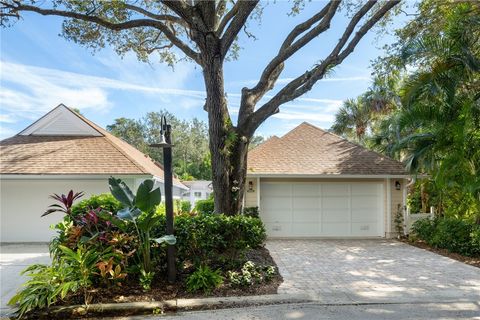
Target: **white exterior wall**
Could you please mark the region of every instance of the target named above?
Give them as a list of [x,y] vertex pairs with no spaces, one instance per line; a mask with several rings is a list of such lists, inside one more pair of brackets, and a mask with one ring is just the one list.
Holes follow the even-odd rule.
[[[76,192],[84,191],[86,195],[80,199],[85,199],[95,194],[99,194],[109,192],[108,183],[108,179],[98,180],[0,180],[0,210],[1,232],[0,236],[1,242],[47,242],[55,235],[55,231],[51,230],[48,226],[58,223],[63,217],[63,213],[54,213],[41,218],[41,214],[56,201],[48,197],[54,193],[61,194],[65,194],[72,190]],[[130,180],[128,184],[132,185],[134,181]]]

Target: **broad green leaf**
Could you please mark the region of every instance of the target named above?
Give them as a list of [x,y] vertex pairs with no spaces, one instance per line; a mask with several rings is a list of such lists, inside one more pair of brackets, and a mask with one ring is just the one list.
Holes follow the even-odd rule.
[[137,190],[135,201],[135,206],[141,210],[145,212],[150,212],[154,210],[156,206],[160,204],[161,200],[161,195],[160,188],[155,188],[155,183],[153,179],[147,179],[141,183]]
[[172,245],[176,244],[176,237],[173,235],[166,235],[161,237],[160,237],[152,240],[160,244],[162,243],[166,243],[170,245]]
[[128,207],[132,207],[134,203],[135,199],[134,195],[130,189],[123,181],[119,179],[115,179],[114,177],[110,177],[109,180],[109,187],[112,195],[120,202],[125,206]]
[[117,212],[117,217],[123,220],[135,220],[141,213],[141,211],[137,208],[125,208]]

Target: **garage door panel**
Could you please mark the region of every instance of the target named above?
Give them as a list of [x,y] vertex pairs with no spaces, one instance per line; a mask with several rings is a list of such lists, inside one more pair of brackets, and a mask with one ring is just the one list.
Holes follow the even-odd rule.
[[275,210],[267,210],[262,216],[263,221],[270,222],[276,222],[276,221],[280,222],[284,222],[291,223],[292,221],[292,210],[284,209],[277,209]]
[[363,196],[366,195],[370,195],[377,196],[379,191],[379,186],[378,184],[366,183],[359,184],[353,183],[351,186],[351,194],[354,195],[359,195]]
[[318,197],[294,197],[293,200],[293,208],[294,210],[299,209],[318,209],[320,204],[320,198]]
[[347,223],[339,223],[325,222],[323,223],[322,224],[322,235],[325,236],[343,237],[350,236],[350,225]]
[[265,227],[268,235],[274,237],[287,237],[292,235],[292,225],[289,221],[289,223],[274,222],[264,222]]
[[318,236],[321,232],[319,224],[309,223],[293,223],[292,226],[292,236],[299,237],[311,237]]
[[351,201],[352,208],[371,208],[378,209],[379,205],[379,197],[377,196],[352,196]]
[[374,210],[367,208],[363,209],[355,208],[352,212],[352,222],[377,222],[379,214],[378,210]]
[[348,196],[350,191],[349,190],[349,185],[347,184],[341,184],[333,183],[331,184],[323,184],[322,187],[322,194],[325,196],[341,196],[343,195]]
[[292,188],[291,184],[266,184],[262,187],[261,188],[261,192],[262,196],[267,197],[271,196],[282,197],[290,197],[292,193]]
[[314,209],[297,209],[294,211],[295,213],[293,216],[293,222],[302,222],[319,223],[320,220],[320,216],[318,210]]
[[319,195],[319,184],[309,183],[307,184],[294,184],[293,187],[293,195],[294,197],[299,196],[303,197],[308,196],[318,197]]
[[266,197],[262,199],[262,208],[267,211],[282,209],[292,209],[292,202],[290,197],[278,197],[274,196],[276,197]]
[[348,209],[331,209],[327,210],[323,210],[322,213],[322,221],[323,223],[328,222],[349,222],[350,220],[350,210]]
[[349,198],[345,197],[332,197],[328,196],[330,197],[323,197],[322,200],[322,209],[326,210],[333,209],[348,209],[349,207]]
[[374,223],[356,222],[352,222],[352,227],[351,225],[352,231],[352,236],[368,236],[375,235],[379,233],[378,228],[378,223]]

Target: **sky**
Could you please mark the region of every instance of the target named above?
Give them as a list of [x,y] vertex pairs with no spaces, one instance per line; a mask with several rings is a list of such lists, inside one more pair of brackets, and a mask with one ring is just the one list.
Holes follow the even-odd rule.
[[[79,110],[88,118],[103,127],[113,123],[114,119],[122,117],[139,119],[149,112],[165,109],[182,119],[198,118],[207,121],[207,115],[203,108],[205,96],[201,69],[192,62],[184,61],[177,63],[173,68],[160,63],[153,55],[149,64],[140,62],[132,52],[120,58],[110,46],[94,53],[89,49],[60,37],[62,18],[25,14],[23,18],[10,27],[0,30],[0,139],[14,135],[60,103]],[[325,129],[330,127],[334,119],[334,115],[345,99],[353,98],[364,92],[370,85],[370,61],[383,53],[381,47],[395,39],[384,30],[377,30],[366,35],[352,54],[325,79],[319,81],[311,91],[299,98],[282,106],[279,113],[268,119],[257,129],[257,134],[267,137],[273,135],[281,136],[302,122],[306,121]],[[235,124],[242,87],[253,85],[270,59],[274,56],[284,38],[294,25],[304,20],[326,4],[321,1],[307,2],[302,13],[294,17],[286,15],[291,7],[291,2],[284,1],[262,2],[264,9],[261,22],[249,21],[249,30],[258,39],[254,40],[242,33],[239,39],[241,49],[239,59],[225,63],[225,87],[231,115]],[[301,74],[316,64],[332,49],[349,20],[344,14],[338,14],[333,20],[330,30],[315,39],[289,60],[276,86],[270,95],[274,93],[291,79]],[[399,27],[404,21],[399,16],[390,28]]]

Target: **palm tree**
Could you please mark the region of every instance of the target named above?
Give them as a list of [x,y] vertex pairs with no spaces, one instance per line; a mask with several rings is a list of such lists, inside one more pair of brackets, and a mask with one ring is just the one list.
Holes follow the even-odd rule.
[[367,132],[371,118],[371,108],[364,98],[360,97],[344,101],[343,105],[337,112],[335,116],[335,121],[330,130],[337,134],[341,135],[347,138],[360,142],[362,142]]

